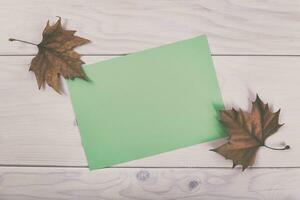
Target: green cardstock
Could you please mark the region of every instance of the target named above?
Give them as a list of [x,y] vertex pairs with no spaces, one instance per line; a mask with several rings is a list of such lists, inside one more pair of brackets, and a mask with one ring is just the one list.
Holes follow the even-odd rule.
[[124,162],[141,158],[216,139],[226,135],[218,121],[218,109],[224,108],[206,36],[200,36],[195,38],[174,43],[101,62],[84,66],[84,70],[91,81],[86,81],[79,79],[67,81],[84,148],[90,169],[107,167]]

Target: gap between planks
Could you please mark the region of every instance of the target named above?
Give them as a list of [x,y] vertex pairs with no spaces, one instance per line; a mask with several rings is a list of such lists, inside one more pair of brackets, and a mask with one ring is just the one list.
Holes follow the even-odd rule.
[[[171,167],[166,167],[140,166],[115,166],[111,167],[107,167],[102,169],[232,169],[232,167],[186,167],[175,167],[177,166]],[[75,168],[81,169],[85,169],[89,167],[87,166],[65,165],[30,165],[22,164],[18,165],[12,164],[13,165],[7,164],[0,164],[0,168],[3,167],[7,167],[26,168],[72,168],[77,169]],[[300,166],[292,166],[270,167],[258,167],[252,166],[254,167],[249,167],[246,169],[256,169],[254,170],[261,169],[300,169]],[[236,168],[240,168],[239,166]]]
[[[237,56],[244,57],[242,56],[248,57],[252,57],[250,56],[257,57],[300,57],[300,54],[211,54],[211,56],[225,56],[223,57],[230,56]],[[104,53],[100,54],[79,54],[82,56],[125,56],[130,54],[132,53],[117,54],[119,53],[109,53],[103,54]],[[34,56],[37,54],[0,54],[0,57],[21,57],[30,56]],[[136,52],[135,52],[133,53],[138,53]]]

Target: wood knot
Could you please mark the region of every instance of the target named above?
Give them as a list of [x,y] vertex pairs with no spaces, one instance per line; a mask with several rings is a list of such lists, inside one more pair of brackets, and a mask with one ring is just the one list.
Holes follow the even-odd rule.
[[192,190],[193,190],[198,187],[200,183],[198,182],[200,181],[194,180],[193,180],[189,182],[188,185],[189,189]]
[[136,175],[137,180],[142,181],[146,181],[148,178],[149,180],[150,174],[149,172],[145,170],[140,170],[142,171],[139,171]]

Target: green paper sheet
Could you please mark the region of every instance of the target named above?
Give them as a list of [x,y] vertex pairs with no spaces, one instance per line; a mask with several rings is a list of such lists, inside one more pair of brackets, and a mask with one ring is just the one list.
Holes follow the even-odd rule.
[[226,135],[218,121],[218,109],[224,108],[206,37],[200,36],[195,38],[174,43],[101,62],[84,66],[84,70],[90,81],[78,79],[67,81],[82,140],[88,163],[90,169],[107,167],[124,162],[137,159],[212,140]]

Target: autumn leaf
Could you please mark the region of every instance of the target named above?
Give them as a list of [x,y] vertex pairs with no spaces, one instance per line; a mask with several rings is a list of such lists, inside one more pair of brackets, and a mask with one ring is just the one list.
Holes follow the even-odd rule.
[[71,30],[67,30],[63,28],[61,23],[61,19],[60,17],[54,25],[49,25],[49,20],[42,34],[43,37],[41,42],[37,44],[21,40],[9,38],[10,41],[17,41],[29,44],[36,45],[38,48],[38,54],[32,59],[29,71],[34,71],[38,84],[38,88],[44,87],[46,83],[59,93],[61,93],[60,75],[67,79],[73,79],[77,77],[86,80],[87,78],[81,66],[85,63],[80,59],[81,56],[73,50],[75,47],[80,46],[91,41],[74,35],[76,31]]
[[291,148],[287,145],[280,149],[273,148],[265,145],[265,142],[267,138],[275,133],[283,124],[279,124],[279,118],[280,110],[274,112],[269,108],[268,104],[264,104],[257,94],[256,99],[252,104],[252,109],[250,113],[240,110],[238,111],[234,109],[228,110],[224,110],[220,111],[220,120],[224,127],[226,128],[229,135],[228,142],[215,149],[210,150],[216,152],[220,154],[226,158],[233,161],[233,168],[237,165],[242,165],[243,170],[250,166],[254,165],[256,154],[259,148],[263,146],[274,150],[283,150]]

